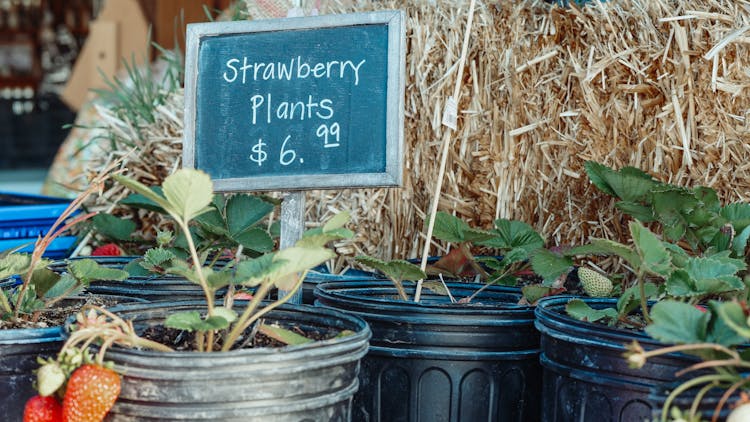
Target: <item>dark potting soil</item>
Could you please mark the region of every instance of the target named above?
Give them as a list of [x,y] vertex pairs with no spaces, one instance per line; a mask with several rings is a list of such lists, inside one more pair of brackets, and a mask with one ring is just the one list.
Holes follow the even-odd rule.
[[[195,333],[183,330],[166,327],[163,325],[154,325],[147,328],[139,336],[168,346],[172,348],[176,351],[195,351]],[[278,348],[287,346],[288,345],[257,331],[252,327],[245,331],[232,348],[232,350],[242,349],[263,348]],[[330,339],[340,335],[339,331],[331,329],[322,329],[318,327],[305,327],[295,326],[285,328],[312,341],[320,341]],[[214,352],[222,349],[221,336],[217,336],[217,340],[214,344]]]
[[42,310],[36,313],[21,315],[18,319],[6,320],[0,320],[0,329],[14,329],[43,328],[61,326],[67,318],[76,313],[83,307],[87,305],[105,307],[110,307],[117,304],[116,300],[91,295],[78,298],[71,298],[60,301],[51,308]]

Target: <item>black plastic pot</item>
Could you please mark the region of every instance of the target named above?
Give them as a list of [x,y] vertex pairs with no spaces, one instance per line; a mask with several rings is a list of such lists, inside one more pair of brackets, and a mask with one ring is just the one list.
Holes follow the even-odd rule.
[[[56,327],[24,329],[16,329],[0,330],[0,421],[21,421],[23,417],[23,411],[25,403],[33,395],[37,394],[33,387],[35,376],[32,371],[38,368],[37,357],[47,357],[54,356],[62,346],[63,338],[63,333],[61,325]],[[15,284],[17,281],[7,281],[0,284],[0,288]],[[122,301],[134,301],[129,298],[118,298]]]
[[118,269],[122,269],[132,261],[139,258],[138,256],[79,256],[77,257],[69,258],[55,261],[47,267],[51,270],[60,273],[65,271],[69,262],[84,259],[93,259],[100,265],[109,268]]
[[[133,277],[120,281],[101,281],[91,283],[86,291],[96,294],[119,295],[127,296],[149,301],[159,301],[170,300],[174,301],[185,300],[195,300],[205,298],[205,294],[199,285],[182,278],[169,276],[165,277],[155,276],[153,277]],[[221,289],[216,295],[223,295],[225,289]]]
[[[541,397],[542,421],[571,421],[594,422],[605,421],[624,422],[649,420],[655,409],[662,409],[649,396],[651,388],[675,381],[675,373],[696,362],[696,358],[681,354],[668,354],[649,359],[642,369],[631,369],[623,355],[626,351],[625,345],[636,340],[647,350],[665,347],[642,332],[619,329],[600,324],[575,320],[565,314],[565,306],[572,298],[568,296],[547,297],[539,301],[536,308],[536,325],[541,334],[541,363],[544,368],[544,385]],[[594,299],[588,298],[584,301],[595,309],[616,306],[616,299]]]
[[[317,305],[346,311],[363,318],[369,323],[373,332],[370,349],[363,361],[360,379],[362,386],[354,401],[353,420],[386,422],[409,421],[539,421],[538,404],[541,387],[541,368],[538,362],[539,336],[533,325],[533,308],[516,304],[521,296],[499,287],[490,287],[477,297],[472,304],[451,304],[448,298],[425,290],[420,303],[399,301],[390,282],[358,282],[321,283],[315,291]],[[463,283],[448,283],[450,290],[456,298],[469,296],[483,285]]]
[[[297,346],[280,348],[248,349],[210,353],[184,352],[160,352],[112,347],[104,359],[114,362],[117,370],[122,372],[122,392],[106,421],[261,421],[265,422],[288,421],[350,421],[352,396],[358,387],[359,360],[366,353],[370,330],[363,320],[339,312],[307,306],[285,306],[271,312],[264,317],[267,323],[277,323],[283,326],[299,326],[320,331],[337,330],[352,330],[354,334]],[[121,316],[133,320],[137,329],[162,323],[168,312],[205,309],[199,301],[182,302],[127,305],[112,310]]]
[[365,281],[379,281],[384,280],[384,276],[377,273],[354,269],[350,269],[342,274],[333,274],[329,272],[323,267],[319,267],[314,270],[309,271],[303,281],[302,290],[303,288],[302,300],[304,304],[313,304],[315,301],[314,291],[318,284],[330,282]]

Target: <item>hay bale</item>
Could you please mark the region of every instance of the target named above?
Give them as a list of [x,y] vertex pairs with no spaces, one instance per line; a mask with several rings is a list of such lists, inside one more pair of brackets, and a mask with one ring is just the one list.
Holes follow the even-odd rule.
[[[624,0],[567,8],[531,0],[515,2],[478,2],[460,102],[459,128],[455,133],[439,209],[452,212],[476,226],[488,228],[497,217],[521,219],[531,224],[555,244],[580,243],[594,236],[626,241],[620,214],[613,209],[613,201],[590,186],[583,170],[584,160],[595,160],[616,168],[631,164],[674,184],[711,186],[718,191],[724,202],[747,200],[750,193],[747,155],[750,136],[750,7],[745,0]],[[437,0],[433,2],[410,0],[330,0],[321,5],[322,14],[399,8],[407,10],[407,71],[405,111],[406,168],[403,189],[360,189],[308,192],[307,218],[311,226],[340,210],[351,210],[358,241],[340,245],[340,252],[369,254],[385,258],[419,256],[423,226],[438,172],[439,146],[445,127],[440,125],[443,104],[452,91],[469,0]],[[147,125],[140,156],[164,149],[163,161],[133,170],[146,179],[151,173],[159,177],[177,165],[180,106],[156,112],[164,121]],[[122,137],[133,136],[121,127]]]
[[[613,201],[588,184],[583,167],[584,160],[595,160],[614,167],[633,165],[673,183],[684,185],[702,184],[718,190],[724,202],[747,200],[750,190],[746,158],[750,128],[750,5],[730,0],[644,1],[599,2],[584,8],[562,8],[539,1],[478,3],[460,104],[461,117],[452,148],[440,208],[487,229],[498,216],[528,221],[555,244],[579,243],[595,236],[627,241]],[[406,124],[407,166],[404,189],[389,191],[384,206],[365,208],[359,197],[384,196],[377,190],[356,191],[335,197],[336,205],[360,214],[358,228],[365,239],[363,250],[383,257],[420,255],[418,238],[438,171],[439,141],[445,128],[439,125],[442,104],[451,93],[469,1],[443,1],[432,3],[416,1],[359,1],[353,6],[339,2],[329,7],[336,12],[397,8],[407,9],[407,57]],[[328,193],[315,193],[318,202],[332,200]],[[309,216],[313,220],[318,216],[312,208]]]

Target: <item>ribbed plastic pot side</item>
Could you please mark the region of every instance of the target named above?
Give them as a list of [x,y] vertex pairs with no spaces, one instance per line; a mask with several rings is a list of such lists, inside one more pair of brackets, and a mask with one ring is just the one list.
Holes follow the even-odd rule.
[[[361,375],[362,387],[355,397],[353,420],[389,421],[449,421],[480,420],[539,421],[537,401],[541,388],[541,368],[538,363],[539,337],[533,325],[533,307],[516,305],[521,297],[512,290],[496,287],[489,287],[470,304],[453,303],[446,297],[424,290],[421,303],[400,301],[390,282],[341,282],[320,284],[315,291],[318,306],[342,310],[361,317],[370,324],[373,334],[369,354],[363,359]],[[468,297],[483,285],[460,283],[447,283],[455,298]]]

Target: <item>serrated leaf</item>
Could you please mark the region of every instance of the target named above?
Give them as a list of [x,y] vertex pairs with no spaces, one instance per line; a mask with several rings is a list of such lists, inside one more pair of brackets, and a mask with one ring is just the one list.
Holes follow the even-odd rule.
[[0,279],[4,279],[11,276],[25,274],[29,269],[31,262],[31,256],[26,254],[19,254],[13,253],[0,258]]
[[212,271],[208,275],[204,274],[208,286],[216,290],[229,285],[232,284],[233,277],[232,270]]
[[663,301],[655,304],[651,309],[650,314],[653,322],[644,329],[651,337],[664,343],[677,344],[700,343],[706,341],[708,325],[710,314],[706,312],[703,312],[692,305],[685,303],[673,301]]
[[465,234],[470,228],[468,224],[459,218],[442,211],[436,212],[433,230],[433,236],[438,239],[448,242],[461,243],[466,241],[466,236]]
[[714,308],[718,314],[720,319],[735,332],[746,339],[750,339],[750,326],[748,325],[747,318],[743,309],[739,303],[732,301],[734,302],[724,302]]
[[60,280],[60,274],[57,273],[47,268],[37,268],[32,275],[31,282],[34,286],[38,296],[43,298],[49,290],[53,288],[56,283]]
[[[640,305],[640,287],[636,285],[625,290],[620,296],[617,303],[617,310],[620,315],[626,315],[637,309]],[[644,288],[647,299],[656,296],[658,293],[658,287],[653,283],[644,283]]]
[[143,261],[153,266],[161,266],[178,257],[171,251],[167,249],[163,248],[152,248],[147,250],[144,256]]
[[274,209],[274,205],[267,202],[255,196],[244,194],[239,194],[231,197],[227,202],[225,210],[227,225],[230,236],[234,238],[247,231],[259,222],[266,218],[270,212]]
[[259,327],[259,332],[278,341],[287,345],[299,345],[312,342],[313,340],[284,328],[275,325],[261,324]]
[[163,324],[167,327],[187,331],[201,331],[218,330],[226,328],[229,326],[229,321],[222,317],[214,315],[205,319],[202,319],[199,312],[195,311],[188,311],[186,312],[180,312],[169,315]]
[[256,227],[246,230],[246,231],[232,236],[232,239],[243,246],[244,248],[261,253],[269,252],[274,249],[275,243],[271,237],[264,229]]
[[439,281],[432,280],[430,281],[423,281],[422,287],[435,293],[444,296],[448,296],[449,292],[443,283]]
[[350,230],[343,228],[335,229],[327,232],[323,232],[322,228],[310,229],[304,233],[302,238],[297,241],[295,245],[298,247],[319,248],[324,246],[328,243],[332,241],[351,238],[353,234]]
[[736,235],[734,239],[731,247],[733,252],[736,256],[744,256],[747,245],[750,238],[750,226],[746,226],[740,233]]
[[92,220],[95,230],[99,233],[107,237],[118,240],[130,240],[132,234],[136,229],[136,223],[130,220],[119,218],[113,215],[100,213],[94,216]]
[[750,225],[750,204],[746,203],[734,203],[724,206],[719,212],[720,215],[730,222],[731,222],[736,231],[740,232]]
[[209,211],[209,206],[212,202],[213,198],[213,184],[208,174],[198,170],[184,168],[178,170],[166,178],[162,184],[164,195],[170,205],[164,209],[175,213],[182,221],[186,222],[205,212]]
[[549,295],[552,288],[538,284],[532,284],[521,287],[522,295],[526,300],[530,304],[534,304],[540,299]]
[[274,262],[274,254],[267,254],[256,258],[245,260],[237,264],[234,283],[249,286],[254,286],[259,284],[272,275],[275,270],[284,264],[283,262]]
[[494,221],[495,229],[490,231],[494,236],[492,238],[478,242],[481,245],[499,249],[503,251],[513,249],[520,248],[529,253],[544,246],[544,240],[531,226],[524,222],[515,220],[502,219],[498,219]]
[[170,206],[167,200],[159,194],[147,186],[129,177],[117,174],[112,177],[118,183],[123,185],[134,192],[141,195],[159,207],[166,211]]
[[203,229],[212,234],[220,236],[228,236],[230,234],[225,221],[220,211],[213,207],[210,207],[206,212],[198,216],[194,219]]
[[123,268],[123,270],[127,271],[130,277],[145,277],[151,275],[152,273],[141,265],[143,261],[141,258],[130,261]]
[[[83,290],[83,286],[79,284],[77,280],[69,273],[64,273],[56,283],[45,293],[44,297],[50,299],[60,297],[64,295],[71,295],[79,292]],[[75,290],[70,290],[77,286],[78,286]]]
[[[739,315],[740,321],[733,320],[733,323],[738,322],[748,328],[748,333],[750,333],[750,327],[747,327],[747,321],[741,306],[735,302],[729,302],[711,301],[709,305],[713,316],[709,324],[708,341],[730,347],[746,343],[749,337],[744,336],[735,329],[734,326],[729,324],[726,317],[727,315],[722,315],[721,308],[728,304],[734,304],[736,307],[731,306],[726,309],[726,314],[733,314],[735,319]],[[739,309],[739,314],[736,313]]]
[[640,204],[640,203],[624,201],[619,201],[614,205],[624,213],[644,223],[656,221],[656,217],[654,215],[652,207]]
[[539,249],[531,256],[531,264],[534,272],[543,278],[547,282],[552,282],[562,275],[569,271],[573,264],[573,260],[569,257],[557,254],[545,249]]
[[[162,214],[166,212],[163,207],[156,203],[155,201],[144,195],[139,193],[133,193],[119,202],[122,205],[126,205],[131,207],[144,209],[157,212]],[[148,188],[151,192],[160,197],[163,197],[163,193],[160,186]]]
[[374,258],[366,256],[357,256],[356,260],[371,268],[372,268],[381,272],[393,280],[401,281],[406,280],[418,280],[426,278],[426,274],[421,270],[419,266],[404,260],[394,260],[387,262]]
[[277,252],[274,257],[274,262],[284,262],[284,264],[274,269],[270,278],[276,286],[283,290],[290,290],[293,286],[293,281],[289,279],[289,276],[295,275],[319,265],[328,260],[337,257],[333,251],[323,248],[317,248],[299,247],[298,246],[283,249]]
[[619,172],[611,169],[601,164],[591,161],[587,161],[584,165],[587,175],[593,184],[602,191],[625,201],[635,202],[641,201],[649,192],[653,188],[658,184],[651,176],[637,168],[631,167],[624,167]]
[[667,293],[674,297],[693,297],[701,294],[695,282],[684,269],[677,269],[667,278],[666,285]]
[[642,268],[652,273],[666,277],[674,270],[671,261],[671,255],[658,237],[640,223],[635,220],[629,224],[631,234],[636,250],[641,261]]
[[[689,259],[688,264],[684,269],[687,274],[694,283],[696,289],[696,293],[701,295],[721,293],[743,289],[744,285],[741,279],[736,275],[739,270],[744,269],[744,263],[738,260],[728,261],[714,258],[696,257]],[[742,264],[742,268],[738,264],[738,262]]]
[[569,256],[586,255],[602,255],[606,256],[615,255],[620,257],[627,261],[629,265],[635,268],[640,268],[641,260],[637,253],[631,248],[623,244],[611,240],[603,239],[593,239],[590,244],[574,247],[565,254]]
[[215,307],[213,311],[213,315],[224,318],[227,322],[232,323],[238,319],[238,313],[233,310],[229,308],[223,307]]
[[323,232],[330,232],[344,227],[350,220],[350,212],[344,211],[336,214],[324,224],[323,228]]
[[578,299],[573,299],[566,304],[566,313],[573,318],[582,321],[594,322],[604,320],[612,321],[617,319],[618,315],[616,310],[612,308],[594,309],[582,300]]
[[118,281],[125,280],[130,275],[125,271],[113,268],[109,268],[99,265],[94,259],[80,259],[82,260],[71,261],[68,265],[68,269],[71,275],[80,283],[85,286],[87,286],[94,281]]

